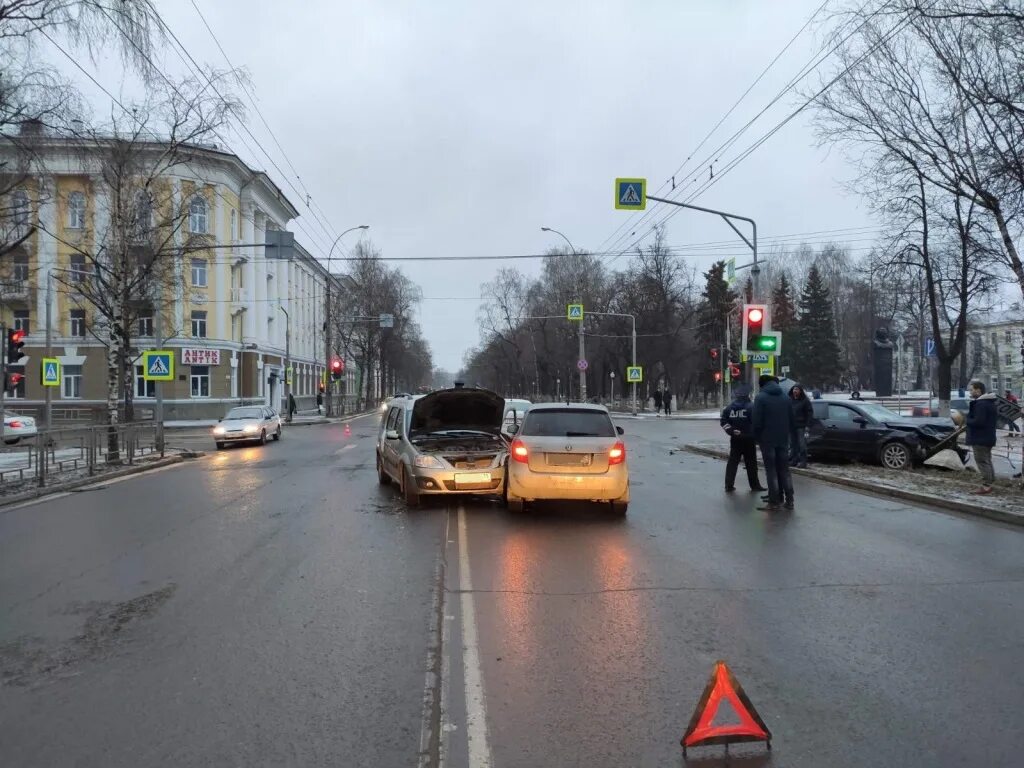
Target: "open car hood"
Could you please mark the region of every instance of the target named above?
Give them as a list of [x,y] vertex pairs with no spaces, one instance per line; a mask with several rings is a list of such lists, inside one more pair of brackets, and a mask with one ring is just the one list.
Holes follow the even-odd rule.
[[465,429],[497,433],[502,425],[505,399],[488,390],[472,388],[454,388],[435,391],[416,400],[413,405],[410,424],[410,434],[424,434],[437,431]]

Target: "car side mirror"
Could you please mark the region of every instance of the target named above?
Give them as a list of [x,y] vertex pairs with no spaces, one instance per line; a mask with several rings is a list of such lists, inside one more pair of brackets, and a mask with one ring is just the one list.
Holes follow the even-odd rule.
[[508,426],[507,430],[509,434],[517,434],[519,430],[518,424],[513,424]]
[[623,427],[619,426],[616,426],[616,430],[618,435],[624,435],[624,431]]
[[868,420],[862,416],[858,416],[853,418],[853,422],[858,424],[864,426],[868,424]]
[[400,436],[397,430],[391,429],[392,430],[387,430],[385,434],[385,438],[389,440],[398,440]]

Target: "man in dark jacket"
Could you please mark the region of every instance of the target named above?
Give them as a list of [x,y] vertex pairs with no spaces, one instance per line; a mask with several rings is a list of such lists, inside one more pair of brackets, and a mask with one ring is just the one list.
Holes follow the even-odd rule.
[[661,413],[663,395],[661,390],[659,386],[655,391],[653,395],[654,411],[655,409],[656,416],[660,417]]
[[973,381],[970,386],[971,403],[965,420],[966,428],[966,444],[972,446],[975,462],[982,479],[982,487],[972,493],[979,494],[991,493],[995,475],[992,460],[992,449],[996,443],[996,425],[997,419],[996,396],[992,393],[986,393],[985,385],[979,381]]
[[813,405],[800,385],[794,385],[791,389],[789,394],[791,407],[793,411],[795,423],[793,431],[790,437],[790,448],[789,461],[791,466],[807,467],[807,446],[806,431],[813,418]]
[[759,508],[768,511],[778,511],[784,500],[786,509],[793,509],[794,495],[788,460],[789,439],[795,424],[793,410],[774,376],[762,375],[759,379],[760,389],[752,407],[752,429],[755,440],[760,447],[767,478],[769,491],[766,506]]
[[666,417],[671,415],[672,398],[673,396],[670,389],[667,385],[662,395],[663,399],[663,404],[664,410]]
[[730,439],[730,451],[725,473],[725,492],[731,492],[735,490],[734,484],[740,459],[744,462],[751,491],[765,490],[759,483],[757,470],[756,446],[752,433],[751,404],[749,390],[744,384],[735,389],[733,401],[721,413],[720,424]]

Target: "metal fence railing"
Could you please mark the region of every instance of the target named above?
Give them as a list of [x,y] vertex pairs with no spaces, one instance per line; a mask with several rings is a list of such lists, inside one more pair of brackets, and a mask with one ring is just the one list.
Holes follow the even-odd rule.
[[135,464],[141,458],[164,454],[162,425],[151,422],[133,422],[114,425],[78,426],[40,430],[36,436],[21,439],[18,444],[0,449],[0,489],[11,484],[30,483],[42,487],[49,482],[76,473],[90,477],[109,467]]

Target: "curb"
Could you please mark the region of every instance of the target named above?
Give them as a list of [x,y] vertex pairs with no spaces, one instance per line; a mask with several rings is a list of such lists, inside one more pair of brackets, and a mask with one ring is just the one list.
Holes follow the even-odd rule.
[[[876,485],[863,481],[833,476],[812,470],[791,467],[792,473],[831,484],[863,492],[869,495],[892,498],[984,518],[1017,526],[1024,526],[1024,515],[1016,513],[905,490]],[[722,450],[691,444],[683,445],[680,450],[721,459],[728,459],[728,453]]]
[[184,455],[166,456],[156,461],[142,465],[132,465],[93,476],[74,479],[62,484],[46,486],[19,494],[0,498],[0,508],[64,492],[118,478],[165,467],[184,462],[188,458]]

